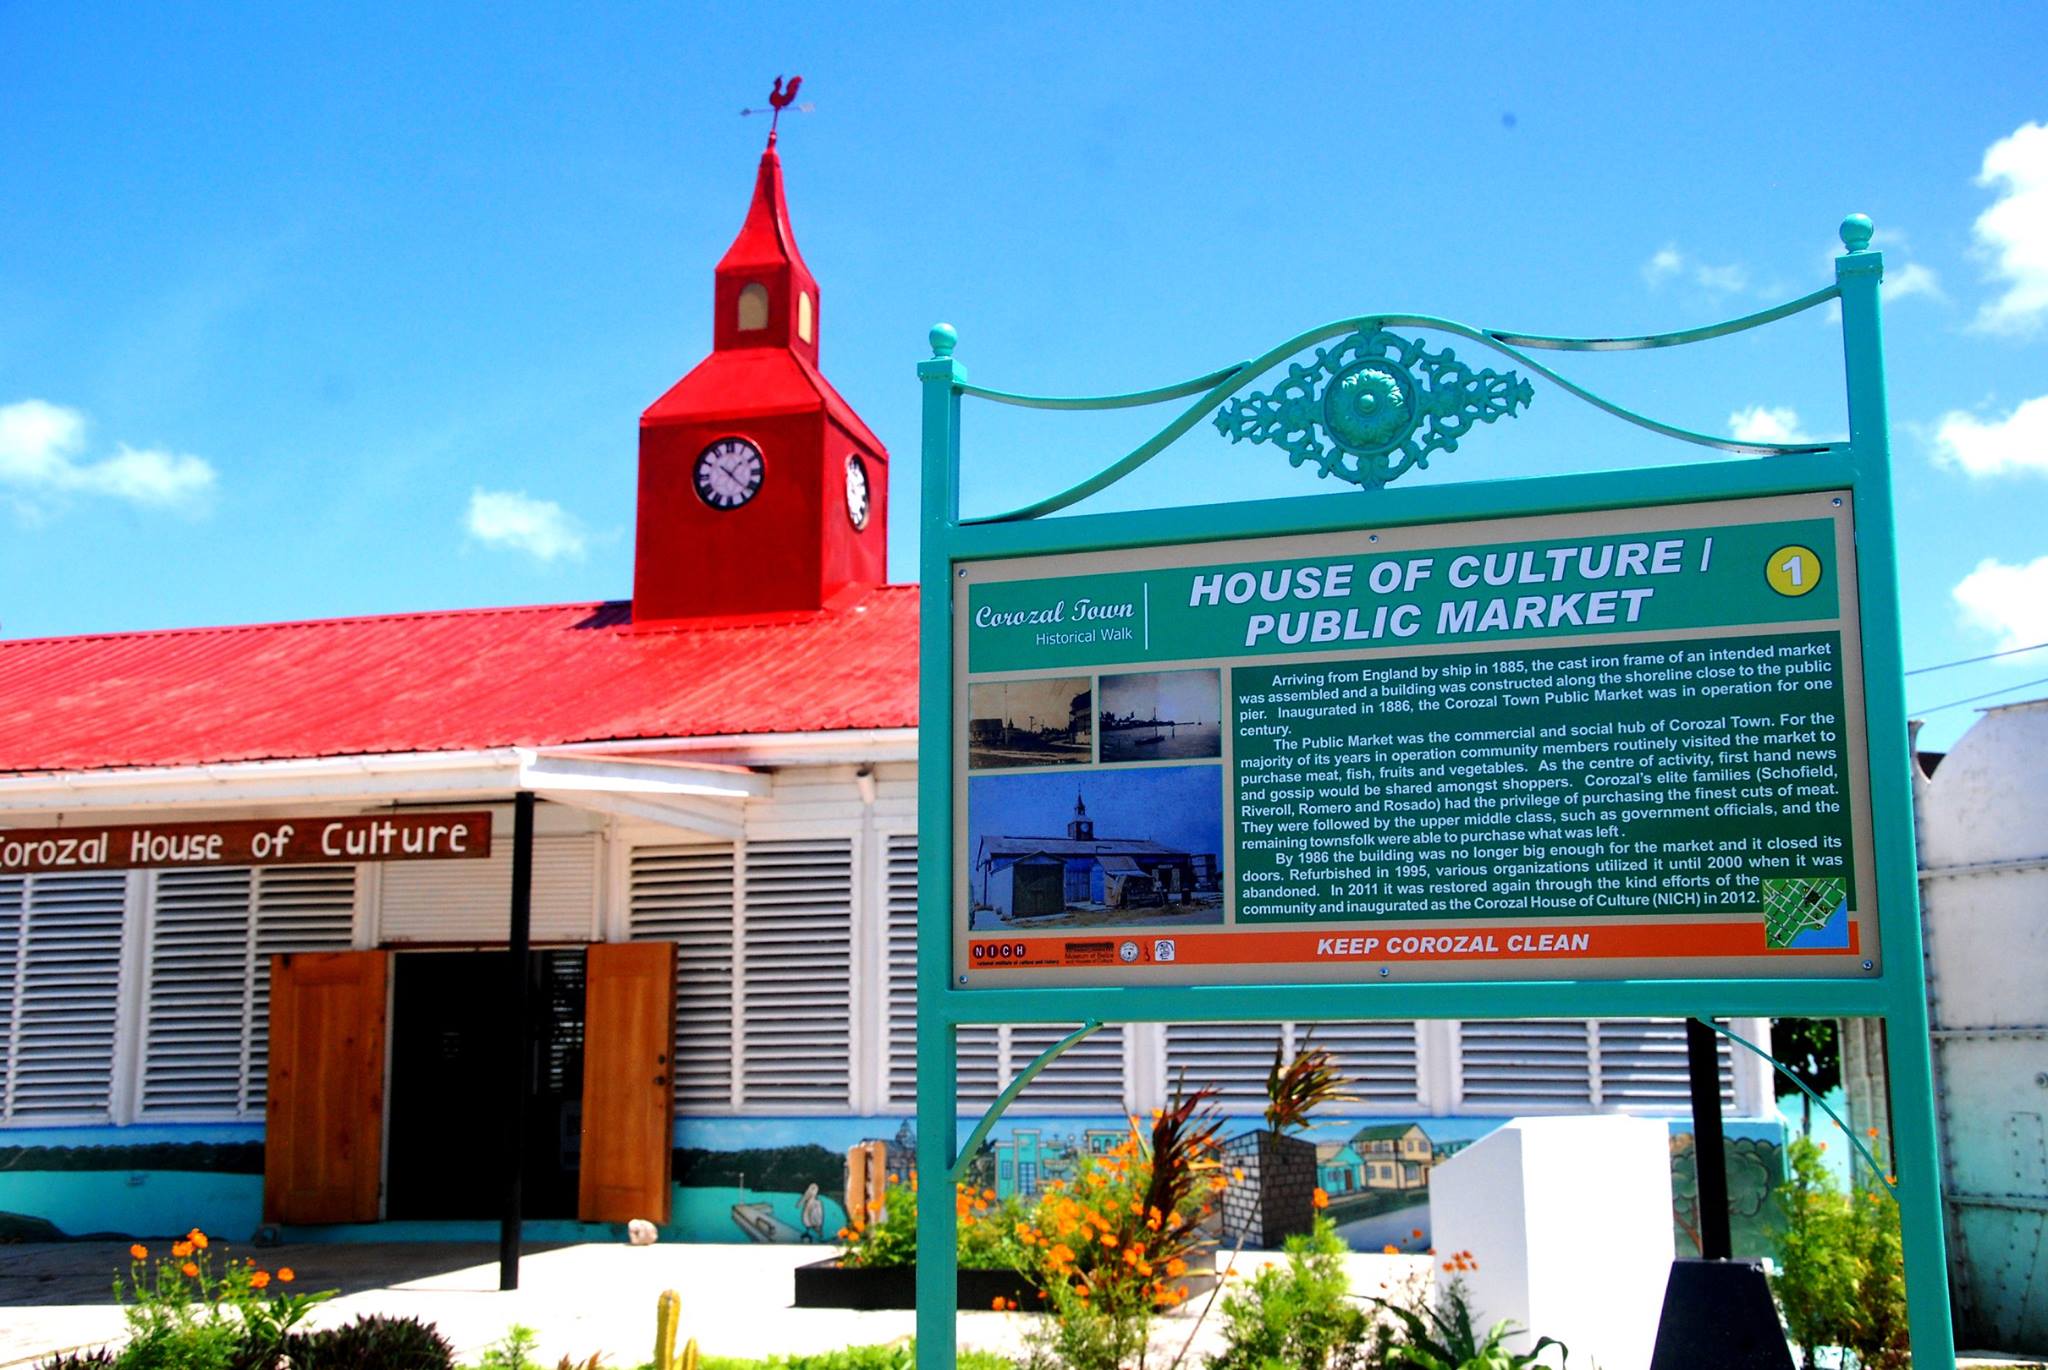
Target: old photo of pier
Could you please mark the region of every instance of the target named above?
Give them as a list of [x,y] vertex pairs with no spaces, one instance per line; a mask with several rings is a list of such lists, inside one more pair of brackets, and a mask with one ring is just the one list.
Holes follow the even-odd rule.
[[1079,764],[1092,761],[1093,721],[1091,678],[1082,675],[1047,679],[978,683],[969,688],[968,765],[973,770]]
[[1216,669],[1107,675],[1101,678],[1101,758],[1104,763],[1215,758],[1221,755],[1220,674]]

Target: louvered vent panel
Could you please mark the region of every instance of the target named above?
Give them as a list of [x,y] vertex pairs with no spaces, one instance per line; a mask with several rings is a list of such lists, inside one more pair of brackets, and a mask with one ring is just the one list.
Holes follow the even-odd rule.
[[679,1110],[695,1107],[726,1108],[733,1104],[734,854],[729,844],[636,849],[630,860],[629,925],[633,940],[664,940],[676,943],[676,1103]]
[[[1105,1027],[1066,1051],[1019,1094],[1014,1105],[1021,1112],[1082,1109],[1122,1114],[1125,1109],[1124,1030],[1120,1027]],[[1080,1024],[1016,1026],[1011,1029],[1009,1078],[1028,1068],[1038,1055],[1078,1027]]]
[[1208,1085],[1217,1089],[1219,1105],[1238,1112],[1249,1106],[1264,1108],[1267,1077],[1283,1041],[1284,1027],[1279,1024],[1169,1024],[1165,1030],[1166,1072],[1165,1086],[1169,1097],[1184,1076],[1188,1092]]
[[353,866],[269,867],[256,872],[254,891],[255,950],[247,1069],[243,1090],[244,1112],[262,1115],[267,1101],[268,1031],[272,956],[286,953],[347,951],[354,944],[354,916],[357,894],[357,868]]
[[20,877],[0,877],[0,1116],[6,1116],[8,1081],[12,1076],[11,1063],[15,1040],[16,1004],[24,927],[25,880]]
[[[387,943],[505,943],[509,936],[512,840],[508,828],[496,837],[488,859],[394,862],[384,865],[379,915],[381,940]],[[586,942],[591,936],[597,886],[598,837],[592,833],[535,837],[530,936],[537,942]]]
[[1589,1025],[1583,1021],[1504,1020],[1464,1022],[1459,1026],[1462,1098],[1467,1105],[1554,1111],[1592,1106]]
[[21,960],[18,966],[18,1007],[6,1088],[6,1115],[14,1120],[75,1114],[106,1116],[110,1102],[126,879],[121,871],[36,875],[26,880]]
[[[1690,1097],[1685,1026],[1683,1020],[1626,1019],[1598,1021],[1601,1106],[1677,1112],[1689,1111]],[[1735,1075],[1730,1042],[1717,1034],[1717,1058],[1724,1109],[1735,1107]]]
[[916,1071],[918,856],[916,835],[902,834],[889,836],[886,853],[887,1019],[887,1100],[891,1105],[914,1106],[916,1101]]
[[745,856],[742,974],[742,1097],[746,1105],[843,1106],[850,1102],[852,898],[852,846],[849,839],[750,842]]
[[140,1110],[144,1116],[171,1113],[237,1114],[242,1101],[252,992],[251,872],[243,867],[160,870],[154,878]]
[[956,1039],[957,1104],[962,1109],[985,1109],[1000,1092],[1005,1078],[1000,1047],[1001,1029],[987,1026],[959,1028]]
[[1343,1106],[1360,1111],[1377,1111],[1385,1107],[1415,1107],[1419,1101],[1419,1064],[1416,1025],[1410,1020],[1369,1023],[1321,1023],[1296,1027],[1296,1047],[1305,1039],[1331,1052],[1347,1081],[1343,1092],[1357,1102]]

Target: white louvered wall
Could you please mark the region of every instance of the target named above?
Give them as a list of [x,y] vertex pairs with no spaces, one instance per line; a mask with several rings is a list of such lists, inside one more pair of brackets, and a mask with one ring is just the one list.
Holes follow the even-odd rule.
[[127,876],[120,871],[17,876],[0,882],[0,933],[11,930],[12,950],[1,963],[11,1001],[0,1095],[0,1117],[12,1122],[106,1118],[111,1108]]
[[[478,860],[392,862],[379,866],[379,936],[383,943],[504,943],[510,934],[511,844],[508,821],[496,825],[491,857]],[[530,935],[537,942],[589,941],[593,935],[598,904],[599,838],[594,834],[535,835]]]
[[677,942],[678,1109],[683,1111],[847,1109],[853,1097],[853,970],[854,924],[853,844],[850,837],[754,841],[737,854],[731,845],[636,848],[629,861],[629,934],[635,939]]
[[357,876],[354,866],[173,869],[151,873],[146,883],[150,907],[141,1080],[137,1116],[230,1118],[260,1115],[266,1099],[270,958],[279,953],[346,950],[352,945]]
[[741,1095],[746,1104],[844,1108],[851,1102],[852,1036],[853,857],[851,839],[754,841],[746,845],[743,872],[744,915],[741,924]]
[[1266,1081],[1278,1050],[1289,1055],[1310,1045],[1329,1050],[1347,1081],[1344,1092],[1352,1098],[1351,1111],[1372,1112],[1417,1108],[1420,1103],[1420,1050],[1416,1025],[1405,1020],[1379,1023],[1259,1024],[1171,1024],[1165,1030],[1165,1086],[1169,1093],[1184,1079],[1189,1090],[1213,1083],[1226,1106],[1264,1106]]
[[734,1105],[733,1036],[734,937],[736,891],[734,849],[730,844],[636,848],[629,859],[629,933],[634,940],[666,940],[676,943],[676,1106],[681,1112]]
[[[1460,1106],[1480,1113],[1551,1112],[1594,1109],[1684,1113],[1689,1107],[1685,1034],[1683,1020],[1623,1020],[1510,1020],[1460,1023],[1457,1029]],[[1737,1107],[1735,1068],[1729,1041],[1717,1038],[1723,1107]],[[1753,1039],[1758,1028],[1737,1023],[1734,1029]]]

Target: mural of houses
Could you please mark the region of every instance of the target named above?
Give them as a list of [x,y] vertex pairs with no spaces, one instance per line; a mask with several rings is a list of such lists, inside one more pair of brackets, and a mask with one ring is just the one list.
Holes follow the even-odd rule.
[[1065,836],[985,836],[979,844],[974,865],[981,882],[980,904],[1006,916],[1057,915],[1073,905],[1092,904],[1115,909],[1188,902],[1203,880],[1214,883],[1215,855],[1182,852],[1150,839],[1097,838],[1083,798],[1078,792]]
[[1012,1129],[1008,1136],[989,1143],[993,1157],[994,1185],[999,1198],[1033,1197],[1052,1181],[1072,1181],[1083,1156],[1107,1156],[1127,1135],[1121,1128],[1087,1128],[1077,1137],[1070,1132],[1065,1138],[1046,1136],[1041,1128],[1020,1127]]
[[1434,1149],[1428,1134],[1416,1123],[1381,1124],[1365,1127],[1352,1137],[1349,1147],[1364,1164],[1364,1188],[1375,1190],[1417,1190],[1426,1188],[1434,1161]]
[[1321,1143],[1317,1147],[1318,1186],[1334,1199],[1363,1191],[1366,1187],[1366,1162],[1349,1143]]

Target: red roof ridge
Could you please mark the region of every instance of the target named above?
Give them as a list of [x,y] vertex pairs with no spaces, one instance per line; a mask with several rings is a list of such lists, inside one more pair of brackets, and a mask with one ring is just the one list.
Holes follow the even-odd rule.
[[623,613],[630,610],[631,600],[572,601],[556,603],[405,611],[231,624],[199,625],[18,638],[0,638],[0,649],[67,643],[86,643],[325,628],[348,625],[469,618],[493,615],[533,615],[578,612],[589,614],[612,609],[623,611],[617,629],[637,636],[682,631],[709,631],[767,626],[793,621],[805,621],[854,612],[874,594],[885,592],[916,592],[919,587],[915,582],[874,585],[857,601],[823,609],[774,614],[715,616],[676,620],[636,627]]
[[556,613],[573,610],[596,611],[615,605],[625,607],[630,601],[608,600],[508,606],[480,606],[435,610],[415,610],[230,624],[191,625],[163,628],[103,631],[91,633],[20,638],[0,638],[0,648],[64,642],[86,643],[102,641],[313,628],[338,625],[493,615]]

